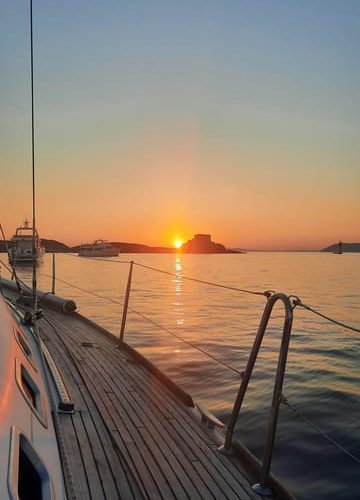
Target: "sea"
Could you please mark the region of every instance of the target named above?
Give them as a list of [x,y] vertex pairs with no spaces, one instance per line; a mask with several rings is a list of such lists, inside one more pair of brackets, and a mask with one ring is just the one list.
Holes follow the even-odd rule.
[[[199,255],[180,254],[120,254],[117,258],[90,259],[71,254],[55,254],[56,294],[75,300],[79,311],[113,333],[119,335],[131,260],[134,262],[124,340],[144,354],[197,401],[205,405],[221,420],[228,423],[241,379],[239,373],[244,370],[266,302],[265,296],[246,293],[238,289],[259,292],[271,290],[299,297],[304,304],[329,317],[360,330],[360,254],[346,253],[249,252],[244,254]],[[281,404],[271,470],[296,497],[305,500],[360,499],[360,334],[323,318],[298,306],[294,310],[294,319],[286,369],[283,392],[289,405]],[[236,428],[236,435],[258,458],[262,459],[284,319],[283,304],[277,303],[262,344]],[[38,288],[47,292],[52,288],[53,256],[46,253],[43,263],[38,266]],[[31,269],[18,267],[18,275],[31,284]],[[2,276],[6,278],[7,270],[2,265]]]

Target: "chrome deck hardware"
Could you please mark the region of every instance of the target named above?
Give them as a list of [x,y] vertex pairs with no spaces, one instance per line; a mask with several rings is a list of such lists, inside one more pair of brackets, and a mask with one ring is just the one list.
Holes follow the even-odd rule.
[[282,293],[274,293],[268,297],[255,339],[233,408],[231,419],[227,431],[224,444],[218,450],[224,454],[231,454],[233,433],[252,373],[263,338],[274,306],[277,301],[283,301],[285,312],[282,338],[279,355],[271,408],[268,423],[266,440],[260,483],[253,486],[253,489],[263,495],[269,493],[267,486],[269,481],[272,456],[281,395],[284,377],[289,344],[293,319],[293,307],[290,298],[286,295]]

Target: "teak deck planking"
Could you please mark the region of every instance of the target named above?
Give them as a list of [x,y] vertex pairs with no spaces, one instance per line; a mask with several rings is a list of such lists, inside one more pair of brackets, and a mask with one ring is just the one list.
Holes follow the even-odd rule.
[[220,455],[210,430],[194,418],[190,409],[155,376],[125,349],[118,349],[115,337],[108,335],[76,313],[68,315],[48,309],[44,311],[45,318],[39,321],[41,335],[60,370],[71,397],[75,404],[74,415],[59,414],[56,419],[59,435],[60,450],[69,500],[81,499],[137,499],[146,498],[152,500],[190,499],[245,500],[262,498],[253,492],[236,459]]

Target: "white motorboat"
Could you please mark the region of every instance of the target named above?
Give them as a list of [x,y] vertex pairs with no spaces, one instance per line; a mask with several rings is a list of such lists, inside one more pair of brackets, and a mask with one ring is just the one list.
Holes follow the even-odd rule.
[[[36,263],[41,259],[45,251],[45,248],[42,244],[36,229],[33,235],[33,229],[28,220],[26,218],[23,225],[17,228],[15,233],[10,240],[9,251],[9,260],[14,266],[18,263],[32,263],[34,258]],[[35,252],[33,256],[33,237],[34,235],[34,248]]]
[[85,257],[113,257],[119,255],[119,251],[111,245],[111,243],[105,240],[99,239],[91,243],[81,244],[78,255]]

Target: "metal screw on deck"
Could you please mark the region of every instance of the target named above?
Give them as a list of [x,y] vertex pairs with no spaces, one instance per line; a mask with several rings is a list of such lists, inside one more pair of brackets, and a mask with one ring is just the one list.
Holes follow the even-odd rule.
[[234,429],[247,389],[251,376],[264,335],[275,303],[279,300],[283,302],[285,311],[282,340],[279,354],[277,370],[273,392],[273,396],[268,423],[266,441],[261,473],[260,482],[253,485],[253,490],[261,495],[270,495],[271,491],[268,486],[270,478],[270,470],[275,436],[278,418],[279,408],[288,351],[293,319],[293,308],[289,297],[281,293],[275,293],[269,297],[264,310],[257,333],[234,405],[230,422],[227,431],[224,444],[218,450],[225,455],[232,455],[232,441]]
[[55,271],[56,268],[55,263],[55,253],[53,253],[52,256],[52,289],[51,293],[54,294],[55,294],[55,280],[56,282]]
[[125,296],[125,298],[123,310],[122,320],[118,345],[119,346],[122,344],[124,335],[126,322],[128,307],[130,293],[132,276],[133,268],[134,261],[130,261],[130,265],[128,278]]

